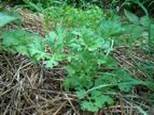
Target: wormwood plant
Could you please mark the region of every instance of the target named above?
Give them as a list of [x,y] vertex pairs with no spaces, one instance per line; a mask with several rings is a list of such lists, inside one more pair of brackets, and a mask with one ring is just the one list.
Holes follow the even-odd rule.
[[[69,47],[70,51],[72,49],[69,61],[69,63],[66,67],[67,72],[68,70],[68,75],[66,80],[64,84],[66,89],[72,90],[71,89],[75,90],[77,95],[80,100],[81,107],[83,110],[96,111],[107,105],[110,105],[114,103],[114,96],[109,94],[114,93],[115,93],[119,91],[129,92],[133,86],[142,83],[139,81],[134,79],[127,73],[122,69],[117,67],[116,62],[108,55],[107,55],[109,51],[108,50],[112,49],[112,42],[104,39],[91,30],[86,28],[81,28],[83,29],[76,30],[75,32],[73,31],[74,36],[72,40],[71,39]],[[78,36],[77,40],[75,38]]]
[[[49,25],[55,27],[56,27],[58,23],[59,24],[63,25],[64,27],[71,28],[84,26],[96,29],[98,24],[99,24],[100,20],[102,20],[104,17],[104,13],[100,8],[95,6],[91,6],[91,8],[90,8],[86,10],[85,10],[74,8],[70,6],[66,6],[64,7],[50,7],[44,10],[43,13],[45,17],[47,27]],[[52,24],[50,23],[53,22]]]
[[[74,90],[78,96],[80,105],[83,110],[93,111],[97,111],[103,107],[109,105],[114,104],[114,96],[110,94],[116,93],[115,94],[119,91],[128,92],[131,90],[134,85],[141,84],[142,82],[134,79],[126,72],[122,69],[117,67],[116,63],[108,54],[112,48],[112,42],[105,40],[90,29],[86,28],[75,29],[67,31],[65,31],[60,28],[53,32],[52,32],[43,40],[38,37],[26,32],[17,30],[12,32],[7,32],[3,34],[3,46],[10,51],[12,50],[32,58],[34,60],[41,61],[42,59],[46,67],[52,68],[62,61],[67,61],[68,64],[65,67],[67,74],[64,84],[66,90]],[[51,54],[45,51],[45,47],[46,43],[52,51]]]
[[64,82],[64,86],[67,91],[74,91],[77,95],[82,109],[94,112],[97,111],[103,107],[114,104],[115,95],[119,92],[127,93],[136,85],[141,84],[145,85],[145,82],[135,79],[131,76],[123,69],[118,67],[115,60],[109,55],[113,49],[114,43],[114,39],[122,33],[123,31],[121,24],[119,22],[104,18],[100,24],[99,23],[98,29],[94,29],[87,26],[81,26],[79,29],[78,27],[66,28],[58,27],[55,31],[51,32],[44,38],[43,38],[38,35],[21,30],[16,30],[2,33],[2,44],[5,49],[12,52],[17,52],[28,57],[37,62],[42,61],[45,66],[52,69],[53,67],[58,65],[58,63],[63,61],[68,62],[64,66],[67,72],[66,78]]

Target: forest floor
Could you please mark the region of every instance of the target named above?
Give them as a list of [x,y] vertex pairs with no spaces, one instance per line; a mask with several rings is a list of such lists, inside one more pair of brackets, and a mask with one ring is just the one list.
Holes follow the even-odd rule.
[[[63,82],[65,78],[65,70],[61,66],[54,68],[50,70],[45,68],[40,64],[35,64],[26,57],[18,54],[10,54],[4,52],[0,54],[0,114],[6,115],[10,114],[11,115],[89,115],[93,114],[97,115],[138,115],[141,113],[147,115],[144,113],[144,109],[148,111],[151,107],[150,102],[149,104],[148,96],[151,92],[147,88],[140,86],[136,87],[129,95],[124,95],[120,94],[116,95],[117,99],[117,103],[113,106],[107,107],[103,109],[96,113],[93,113],[80,111],[76,94],[64,91]],[[146,73],[136,66],[136,62],[149,60],[154,61],[154,58],[149,55],[145,54],[136,47],[131,52],[131,53],[127,51],[127,47],[122,46],[115,49],[112,54],[114,58],[118,61],[120,67],[125,68],[131,75],[135,75],[138,80],[138,76],[139,78],[144,80],[146,76]],[[21,16],[23,16],[23,20],[22,24],[23,28],[31,31],[40,33],[43,37],[46,31],[42,25],[41,17],[38,17],[32,13],[29,14],[23,10]]]

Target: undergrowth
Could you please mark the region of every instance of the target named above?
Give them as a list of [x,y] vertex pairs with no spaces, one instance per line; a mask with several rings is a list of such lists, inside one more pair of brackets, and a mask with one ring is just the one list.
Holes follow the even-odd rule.
[[[74,91],[77,96],[82,109],[94,112],[102,108],[115,103],[115,95],[119,93],[128,93],[134,88],[138,85],[142,85],[147,87],[153,91],[153,84],[151,80],[145,81],[136,78],[131,75],[124,69],[119,67],[115,59],[110,55],[115,48],[121,44],[127,44],[129,40],[132,46],[137,42],[141,46],[146,44],[152,56],[154,41],[153,35],[154,33],[154,25],[152,21],[148,16],[144,16],[140,18],[128,11],[124,11],[128,21],[121,22],[121,18],[113,13],[114,12],[104,13],[99,7],[93,7],[87,10],[83,10],[75,8],[70,7],[51,7],[43,11],[44,16],[45,14],[46,23],[49,27],[46,28],[50,29],[50,25],[54,24],[54,31],[49,32],[44,38],[36,34],[32,33],[19,29],[1,33],[1,41],[3,50],[24,55],[28,57],[37,63],[42,62],[44,66],[51,69],[56,66],[61,62],[66,62],[64,66],[67,73],[66,78],[64,82],[64,86],[66,91]],[[4,13],[0,13],[0,26],[1,28],[7,24],[17,19],[13,16],[9,16]],[[6,20],[2,20],[4,16]],[[53,24],[50,24],[52,20]]]
[[[78,27],[78,28],[82,26],[90,27],[91,28],[96,29],[98,24],[99,24],[100,20],[104,19],[105,15],[101,9],[99,7],[95,6],[91,6],[91,8],[86,10],[82,10],[82,9],[75,8],[68,6],[64,7],[51,7],[44,10],[43,9],[43,13],[45,17],[45,22],[48,28],[48,25],[50,29],[51,25],[53,29],[55,27],[59,24],[67,28],[69,28]],[[52,23],[51,21],[52,19]]]

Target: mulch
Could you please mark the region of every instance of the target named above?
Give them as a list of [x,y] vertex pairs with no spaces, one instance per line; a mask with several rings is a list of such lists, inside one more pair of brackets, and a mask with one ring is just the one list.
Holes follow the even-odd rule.
[[[64,90],[63,83],[65,79],[65,70],[60,66],[56,67],[52,69],[47,69],[43,67],[41,63],[36,63],[32,61],[26,57],[18,54],[11,54],[4,51],[2,54],[0,51],[0,115],[42,115],[139,115],[144,114],[144,110],[149,111],[150,105],[147,99],[141,95],[138,95],[138,89],[134,89],[131,94],[127,95],[119,94],[113,95],[116,97],[117,101],[114,106],[106,107],[102,110],[96,113],[93,113],[80,111],[78,101],[76,96],[72,91],[71,93]],[[143,55],[143,53],[135,49],[133,54],[131,56],[127,54],[127,48],[123,47],[116,49],[113,53],[113,57],[119,62],[119,66],[127,69],[129,73],[138,77],[143,76],[143,80],[145,76],[146,77],[145,73],[141,70],[136,71],[134,63],[134,59],[137,60],[141,60],[145,61],[146,59],[149,60],[149,58],[154,62],[153,58],[147,55]],[[36,15],[32,14],[28,11],[22,10],[18,10],[23,18],[23,22],[22,24],[23,28],[29,31],[35,32],[37,31],[40,35],[44,36],[46,31],[44,31],[43,22],[37,19],[42,19],[42,17],[40,18]],[[142,94],[148,93],[147,89],[144,91],[141,89]]]

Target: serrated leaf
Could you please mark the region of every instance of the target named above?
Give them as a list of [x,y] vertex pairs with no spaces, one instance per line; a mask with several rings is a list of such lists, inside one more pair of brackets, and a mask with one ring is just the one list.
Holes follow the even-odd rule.
[[102,96],[95,97],[95,103],[94,103],[98,108],[102,108],[103,107],[107,104],[108,105],[110,105],[114,103],[113,99],[109,96],[105,95],[100,95]]
[[116,73],[116,76],[115,76],[117,80],[117,84],[120,90],[125,92],[129,92],[133,87],[137,85],[142,84],[143,83],[139,80],[134,79],[132,76],[131,76],[125,71],[121,69],[121,70],[116,71],[115,75]]
[[80,90],[76,92],[77,96],[79,99],[83,99],[86,95],[86,91],[84,90]]
[[99,108],[95,106],[93,102],[86,101],[82,101],[84,102],[81,102],[81,109],[83,110],[87,110],[92,112],[96,112],[100,109]]
[[57,65],[58,65],[58,62],[54,60],[55,59],[51,57],[50,59],[45,61],[44,63],[47,68],[52,68]]
[[29,54],[28,49],[26,46],[16,46],[15,48],[17,52],[18,52],[23,55],[28,55]]
[[104,56],[104,61],[103,65],[107,66],[105,67],[114,68],[114,70],[117,66],[117,63],[116,62],[112,57],[108,56]]

